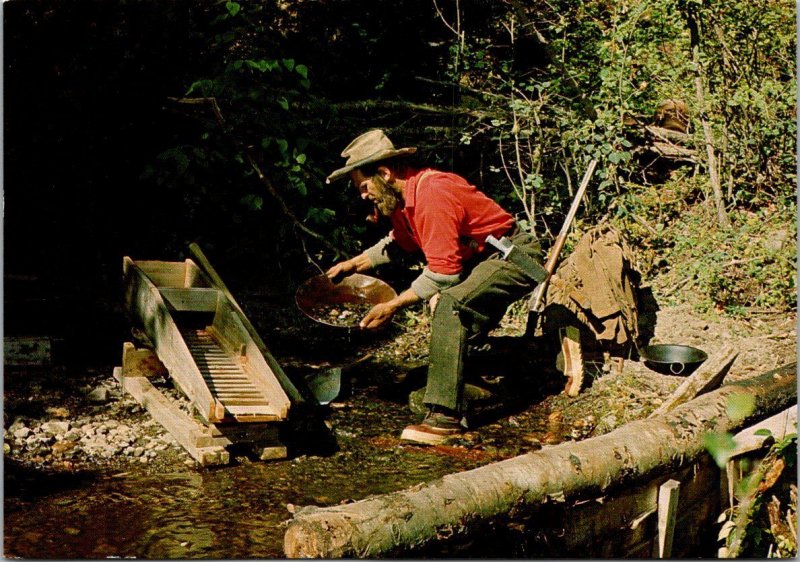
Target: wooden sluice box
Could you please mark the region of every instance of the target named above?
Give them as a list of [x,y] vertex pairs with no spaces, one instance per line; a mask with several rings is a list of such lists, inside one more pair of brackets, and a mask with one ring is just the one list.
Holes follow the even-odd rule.
[[[228,446],[252,443],[261,459],[286,458],[286,448],[279,440],[279,426],[287,419],[296,390],[288,380],[239,306],[198,248],[192,248],[206,270],[190,259],[180,262],[134,260],[126,256],[123,260],[124,299],[126,310],[153,343],[155,355],[148,349],[137,350],[131,343],[124,344],[122,366],[115,370],[115,375],[125,390],[134,396],[180,443],[200,464],[227,464],[230,459]],[[184,412],[148,381],[147,377],[165,368],[177,387],[191,402],[195,416]]]

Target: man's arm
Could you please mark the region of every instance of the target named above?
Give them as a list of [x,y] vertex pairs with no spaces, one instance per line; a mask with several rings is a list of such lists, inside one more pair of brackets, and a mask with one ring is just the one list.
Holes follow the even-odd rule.
[[326,273],[329,278],[334,279],[340,277],[362,272],[387,263],[391,262],[391,248],[396,244],[391,235],[388,235],[366,250],[357,256],[348,260],[339,263],[330,268]]

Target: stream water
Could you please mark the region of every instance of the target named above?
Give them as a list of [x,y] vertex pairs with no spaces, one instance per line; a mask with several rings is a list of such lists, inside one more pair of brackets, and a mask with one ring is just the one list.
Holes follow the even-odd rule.
[[130,557],[163,559],[220,558],[282,558],[283,523],[291,518],[291,505],[333,505],[374,494],[390,492],[478,464],[473,459],[437,454],[415,447],[398,447],[396,443],[375,438],[356,442],[328,457],[308,457],[273,463],[247,463],[216,469],[194,469],[154,475],[131,473],[66,477],[26,472],[6,464],[6,479],[4,555],[8,557],[73,559],[84,558]]

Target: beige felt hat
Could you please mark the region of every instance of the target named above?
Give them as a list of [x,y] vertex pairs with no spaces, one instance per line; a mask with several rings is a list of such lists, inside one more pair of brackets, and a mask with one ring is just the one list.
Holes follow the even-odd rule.
[[409,154],[416,152],[417,147],[411,147],[396,149],[393,144],[381,129],[374,129],[359,136],[348,145],[341,154],[342,157],[347,158],[346,165],[330,174],[326,179],[326,183],[330,183],[344,176],[353,170],[362,166],[389,158]]

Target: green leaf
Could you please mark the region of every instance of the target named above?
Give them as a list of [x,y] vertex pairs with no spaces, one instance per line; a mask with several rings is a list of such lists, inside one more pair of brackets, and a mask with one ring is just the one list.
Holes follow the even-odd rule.
[[277,144],[282,155],[286,154],[288,150],[288,143],[289,142],[284,139],[276,139],[276,144]]
[[704,447],[714,459],[719,468],[723,468],[726,464],[735,448],[735,444],[733,437],[730,433],[706,433],[703,438]]
[[772,436],[772,432],[769,429],[765,428],[761,428],[763,429],[756,430],[753,435],[760,436],[768,437]]
[[299,164],[303,164],[305,163],[307,158],[305,154],[300,154],[296,155],[295,159]]
[[726,414],[733,420],[737,421],[745,418],[752,414],[755,408],[755,397],[751,394],[738,392],[730,395],[728,398],[726,409]]
[[276,100],[279,105],[285,110],[289,110],[289,104],[288,100],[284,97],[281,97]]
[[196,81],[191,84],[185,95],[189,95],[193,93],[199,89],[204,96],[208,95],[212,92],[213,86],[212,80],[206,79],[202,79]]
[[305,79],[306,78],[308,77],[308,68],[304,65],[300,64],[295,67],[295,71],[301,76]]
[[231,16],[236,16],[239,12],[241,9],[240,3],[229,1],[226,4],[226,8]]
[[295,63],[294,59],[283,59],[282,62],[285,67],[290,71],[292,71],[295,67]]
[[240,203],[241,203],[248,207],[252,210],[259,210],[263,208],[263,199],[260,195],[254,194],[249,194],[244,196],[240,199]]

